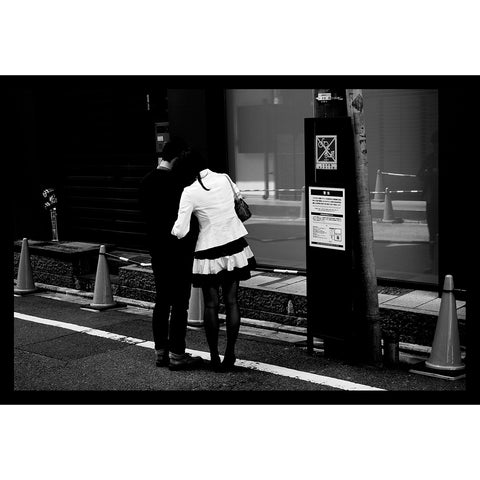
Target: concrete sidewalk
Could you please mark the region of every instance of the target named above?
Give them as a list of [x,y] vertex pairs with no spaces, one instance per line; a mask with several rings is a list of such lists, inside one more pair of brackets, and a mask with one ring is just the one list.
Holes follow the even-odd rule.
[[[397,288],[393,289],[384,288],[385,291],[389,291],[392,293],[382,293],[382,287],[380,287],[379,300],[379,305],[381,308],[433,315],[438,316],[441,298],[438,296],[438,292]],[[270,274],[259,272],[253,272],[252,278],[246,281],[241,282],[241,287],[252,287],[261,290],[265,290],[306,296],[306,276],[289,275],[274,272]],[[457,300],[457,313],[458,319],[465,320],[466,316],[466,302]]]

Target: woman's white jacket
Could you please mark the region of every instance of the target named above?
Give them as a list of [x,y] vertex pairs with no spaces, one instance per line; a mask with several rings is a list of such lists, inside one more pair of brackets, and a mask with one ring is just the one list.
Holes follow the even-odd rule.
[[[198,219],[200,230],[195,251],[200,251],[226,244],[248,234],[248,232],[236,214],[234,207],[234,195],[227,175],[217,173],[205,168],[200,173],[201,179],[208,191],[203,188],[198,181],[187,187],[183,191],[180,202],[177,219],[171,232],[175,237],[182,238],[189,232],[191,215],[195,214]],[[239,193],[238,187],[232,182],[235,191]]]

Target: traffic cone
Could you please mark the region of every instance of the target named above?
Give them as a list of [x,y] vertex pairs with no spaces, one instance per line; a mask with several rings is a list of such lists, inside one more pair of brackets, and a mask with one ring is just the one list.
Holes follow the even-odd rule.
[[115,308],[125,306],[124,304],[114,301],[112,293],[108,264],[105,255],[105,246],[101,244],[100,248],[95,281],[93,302],[87,306],[91,309],[102,311],[111,308]]
[[443,370],[463,370],[465,367],[461,360],[459,336],[455,297],[453,291],[454,285],[452,275],[446,275],[445,277],[438,320],[431,352],[429,359],[425,363],[427,367]]
[[430,356],[419,372],[417,368],[410,370],[416,373],[422,373],[426,375],[435,376],[454,380],[465,376],[464,373],[465,365],[462,363],[461,356],[455,296],[453,292],[454,286],[452,275],[445,275],[443,290],[441,301],[440,309]]
[[34,283],[29,251],[28,241],[27,238],[23,238],[21,252],[19,262],[17,280],[16,288],[14,288],[14,293],[18,295],[25,295],[34,292],[38,290]]
[[197,288],[192,286],[189,304],[188,313],[188,325],[191,326],[200,327],[204,325],[204,303],[203,294],[201,288]]
[[402,223],[403,221],[401,218],[395,217],[391,199],[388,187],[386,188],[385,189],[385,201],[384,210],[382,222],[389,223]]
[[385,191],[385,189],[383,179],[383,174],[379,168],[377,172],[375,189],[374,200],[383,202],[385,200],[385,196],[384,193],[380,193]]

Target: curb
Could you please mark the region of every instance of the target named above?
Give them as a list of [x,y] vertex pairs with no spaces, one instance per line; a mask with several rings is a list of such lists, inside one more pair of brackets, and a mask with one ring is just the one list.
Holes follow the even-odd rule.
[[[307,329],[304,327],[291,326],[262,320],[258,320],[242,317],[242,321],[243,325],[281,333],[287,333],[307,336]],[[36,282],[37,287],[43,291],[49,291],[62,294],[75,296],[89,299],[93,298],[93,292],[85,292],[80,290],[52,285]],[[431,347],[427,346],[403,342],[399,342],[399,349],[403,352],[410,352],[428,356],[431,351]],[[133,307],[142,308],[149,310],[153,310],[154,306],[154,302],[142,301],[124,297],[114,296],[117,301]],[[190,327],[197,329],[202,328],[202,325],[195,325]],[[223,313],[218,316],[224,320],[225,316]],[[319,347],[323,342],[320,340],[318,343]],[[462,356],[464,356],[464,348],[462,348]]]

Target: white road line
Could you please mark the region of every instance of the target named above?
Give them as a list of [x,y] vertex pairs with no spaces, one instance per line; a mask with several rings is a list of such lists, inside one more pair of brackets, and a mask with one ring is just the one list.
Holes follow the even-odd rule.
[[105,331],[82,326],[70,323],[47,319],[43,318],[20,313],[14,312],[14,317],[20,319],[51,326],[75,331],[81,333],[113,340],[135,345],[141,343],[146,342],[146,340],[134,338]]
[[[237,359],[236,364],[241,367],[309,382],[338,389],[352,391],[384,391],[384,389],[369,386],[334,378],[264,363],[246,360]],[[14,318],[70,330],[85,334],[122,342],[133,345],[154,349],[154,342],[146,340],[120,335],[105,331],[82,326],[70,323],[53,320],[25,314],[14,312]],[[187,352],[201,357],[207,361],[210,357],[208,352],[186,349]]]
[[14,311],[14,317],[19,319],[43,324],[71,330],[79,332],[83,332],[89,330],[89,327],[85,327],[69,323],[46,319],[26,314],[19,313]]
[[251,369],[288,377],[326,386],[343,390],[354,391],[386,391],[383,389],[369,386],[334,378],[296,370],[284,367],[257,362],[239,360],[235,363],[240,366],[244,366]]

